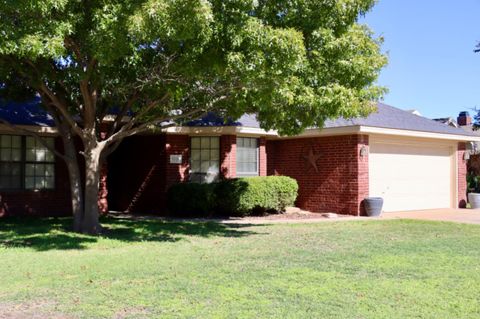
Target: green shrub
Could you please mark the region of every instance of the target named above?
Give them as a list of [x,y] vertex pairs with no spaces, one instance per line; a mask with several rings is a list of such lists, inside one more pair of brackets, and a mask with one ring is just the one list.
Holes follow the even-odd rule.
[[232,179],[219,182],[216,188],[217,204],[217,212],[227,215],[244,216],[258,214],[262,214],[266,212],[279,212],[284,211],[286,207],[294,205],[298,192],[298,184],[294,179],[283,176],[270,176],[266,177],[253,177]]
[[267,177],[253,177],[230,179],[215,183],[210,184],[190,183],[182,183],[176,184],[170,187],[167,193],[167,205],[170,212],[177,217],[200,217],[211,216],[212,212],[226,216],[243,216],[263,214],[267,212],[279,212],[284,211],[286,207],[294,205],[298,192],[298,186],[296,181],[292,178],[281,176],[269,176]]
[[467,175],[467,190],[468,192],[472,192],[479,193],[480,191],[480,176],[478,176],[471,173]]
[[172,214],[177,217],[202,217],[209,216],[214,210],[216,203],[215,184],[185,183],[173,184],[168,190],[167,195],[167,207]]

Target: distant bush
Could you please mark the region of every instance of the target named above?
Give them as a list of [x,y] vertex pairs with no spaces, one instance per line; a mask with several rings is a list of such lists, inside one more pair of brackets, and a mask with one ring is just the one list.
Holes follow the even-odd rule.
[[178,217],[191,216],[200,217],[209,216],[213,213],[226,216],[240,216],[257,215],[267,213],[276,213],[284,211],[286,207],[293,206],[298,194],[298,186],[297,181],[289,177],[281,176],[269,176],[267,177],[251,177],[231,179],[224,180],[216,183],[207,184],[193,183],[181,183],[171,186],[167,194],[167,204],[170,211],[174,215]]
[[216,188],[217,202],[217,211],[222,214],[241,216],[254,215],[263,214],[267,212],[283,212],[287,206],[293,206],[298,193],[298,184],[294,179],[283,176],[269,176],[267,177],[253,177],[232,179],[219,182]]
[[167,192],[167,207],[172,214],[177,217],[203,217],[210,216],[214,211],[216,205],[215,184],[187,183],[178,183],[180,184],[175,184],[170,187]]
[[480,176],[478,176],[474,174],[468,174],[467,177],[467,188],[468,192],[480,193]]

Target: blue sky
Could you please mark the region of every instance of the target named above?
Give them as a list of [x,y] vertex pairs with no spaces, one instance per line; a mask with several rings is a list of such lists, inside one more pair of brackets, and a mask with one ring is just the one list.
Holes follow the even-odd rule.
[[389,54],[389,64],[382,72],[378,82],[390,89],[384,100],[385,103],[404,109],[417,109],[425,116],[430,118],[452,116],[456,117],[460,111],[466,110],[473,114],[471,108],[480,107],[480,53],[473,53],[474,46],[480,39],[480,0],[382,0],[359,22],[368,24],[377,34],[386,38],[382,49]]

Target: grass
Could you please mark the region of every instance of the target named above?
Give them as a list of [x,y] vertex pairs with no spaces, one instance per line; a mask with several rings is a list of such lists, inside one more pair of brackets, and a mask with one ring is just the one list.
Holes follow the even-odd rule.
[[227,225],[212,223],[141,221],[105,219],[102,223],[109,228],[107,237],[96,238],[67,232],[71,219],[20,220],[8,219],[0,221],[0,314],[27,318],[32,314],[53,318],[320,318],[480,318],[480,226],[448,223],[400,220],[382,221],[333,222],[313,224],[243,225]]

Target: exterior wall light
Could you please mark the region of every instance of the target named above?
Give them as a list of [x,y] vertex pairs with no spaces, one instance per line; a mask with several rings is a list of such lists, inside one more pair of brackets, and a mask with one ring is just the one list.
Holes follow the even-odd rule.
[[364,144],[360,149],[360,157],[366,157],[368,154],[368,149]]
[[470,153],[469,151],[465,151],[463,157],[464,160],[466,161],[470,159]]

